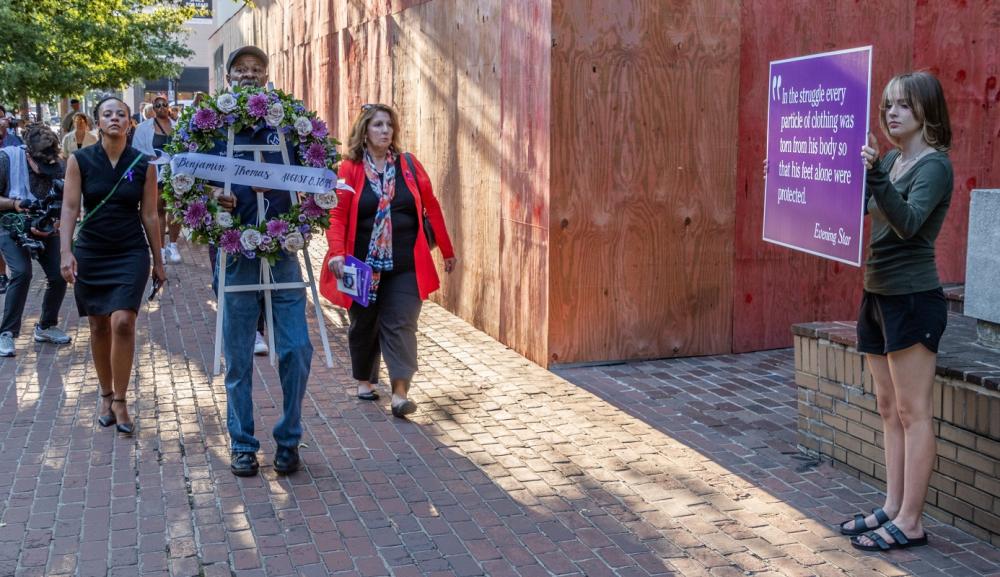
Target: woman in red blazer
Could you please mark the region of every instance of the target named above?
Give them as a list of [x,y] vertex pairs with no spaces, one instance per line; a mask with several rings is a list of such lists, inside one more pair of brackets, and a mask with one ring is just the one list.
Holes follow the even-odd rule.
[[[331,225],[327,232],[329,246],[320,280],[320,290],[331,302],[349,310],[349,342],[353,375],[358,381],[358,398],[373,401],[379,397],[370,380],[381,354],[386,362],[392,387],[392,415],[403,417],[416,411],[416,404],[408,398],[409,385],[417,368],[417,323],[422,303],[440,285],[424,228],[424,214],[430,222],[434,237],[444,258],[445,271],[451,273],[457,261],[447,231],[443,215],[427,174],[417,159],[408,153],[402,154],[398,139],[398,116],[391,107],[381,104],[365,104],[353,125],[339,174],[354,191],[338,191],[339,203],[331,212]],[[345,258],[349,253],[373,268],[372,296],[366,308],[337,290],[337,279],[342,277]]]

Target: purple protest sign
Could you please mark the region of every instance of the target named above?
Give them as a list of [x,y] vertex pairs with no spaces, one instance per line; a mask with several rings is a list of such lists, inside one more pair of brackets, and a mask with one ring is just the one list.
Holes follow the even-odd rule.
[[861,265],[865,171],[860,154],[869,130],[871,50],[871,46],[770,62],[767,153],[768,167],[765,188],[763,240],[856,266]]

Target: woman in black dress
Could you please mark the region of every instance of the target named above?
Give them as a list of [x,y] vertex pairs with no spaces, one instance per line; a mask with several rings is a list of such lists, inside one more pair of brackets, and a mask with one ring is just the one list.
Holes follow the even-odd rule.
[[[78,150],[68,159],[62,211],[61,269],[64,279],[73,284],[79,315],[88,317],[92,341],[91,346],[102,399],[99,423],[105,427],[115,424],[120,432],[130,434],[134,428],[126,407],[126,395],[132,368],[135,343],[135,322],[150,271],[150,259],[152,254],[154,282],[162,284],[166,279],[160,248],[161,237],[158,224],[156,170],[142,153],[126,144],[130,111],[125,103],[112,96],[98,102],[96,113],[101,140],[97,145]],[[85,212],[82,222],[76,223],[82,199]],[[72,239],[78,227],[78,234],[74,247]]]

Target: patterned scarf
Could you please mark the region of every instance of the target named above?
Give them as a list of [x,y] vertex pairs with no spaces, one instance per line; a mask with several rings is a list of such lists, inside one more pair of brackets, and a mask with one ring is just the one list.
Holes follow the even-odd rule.
[[378,199],[378,204],[367,255],[365,262],[373,269],[370,300],[374,301],[377,295],[381,271],[389,271],[393,269],[391,205],[395,192],[395,155],[391,150],[387,152],[385,163],[385,173],[380,177],[376,170],[374,161],[366,148],[363,163],[367,180]]

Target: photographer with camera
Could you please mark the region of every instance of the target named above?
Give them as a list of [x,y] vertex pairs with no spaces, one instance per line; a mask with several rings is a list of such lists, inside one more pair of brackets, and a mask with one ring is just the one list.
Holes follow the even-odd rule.
[[0,357],[10,357],[15,355],[14,339],[18,336],[32,276],[32,257],[39,262],[47,278],[40,319],[32,334],[35,341],[62,344],[70,343],[70,337],[57,327],[59,310],[67,289],[67,284],[60,273],[60,251],[58,233],[58,221],[61,208],[63,166],[59,159],[59,139],[45,124],[37,123],[28,127],[25,136],[26,145],[0,148],[0,251],[7,263],[10,277],[0,329]]

